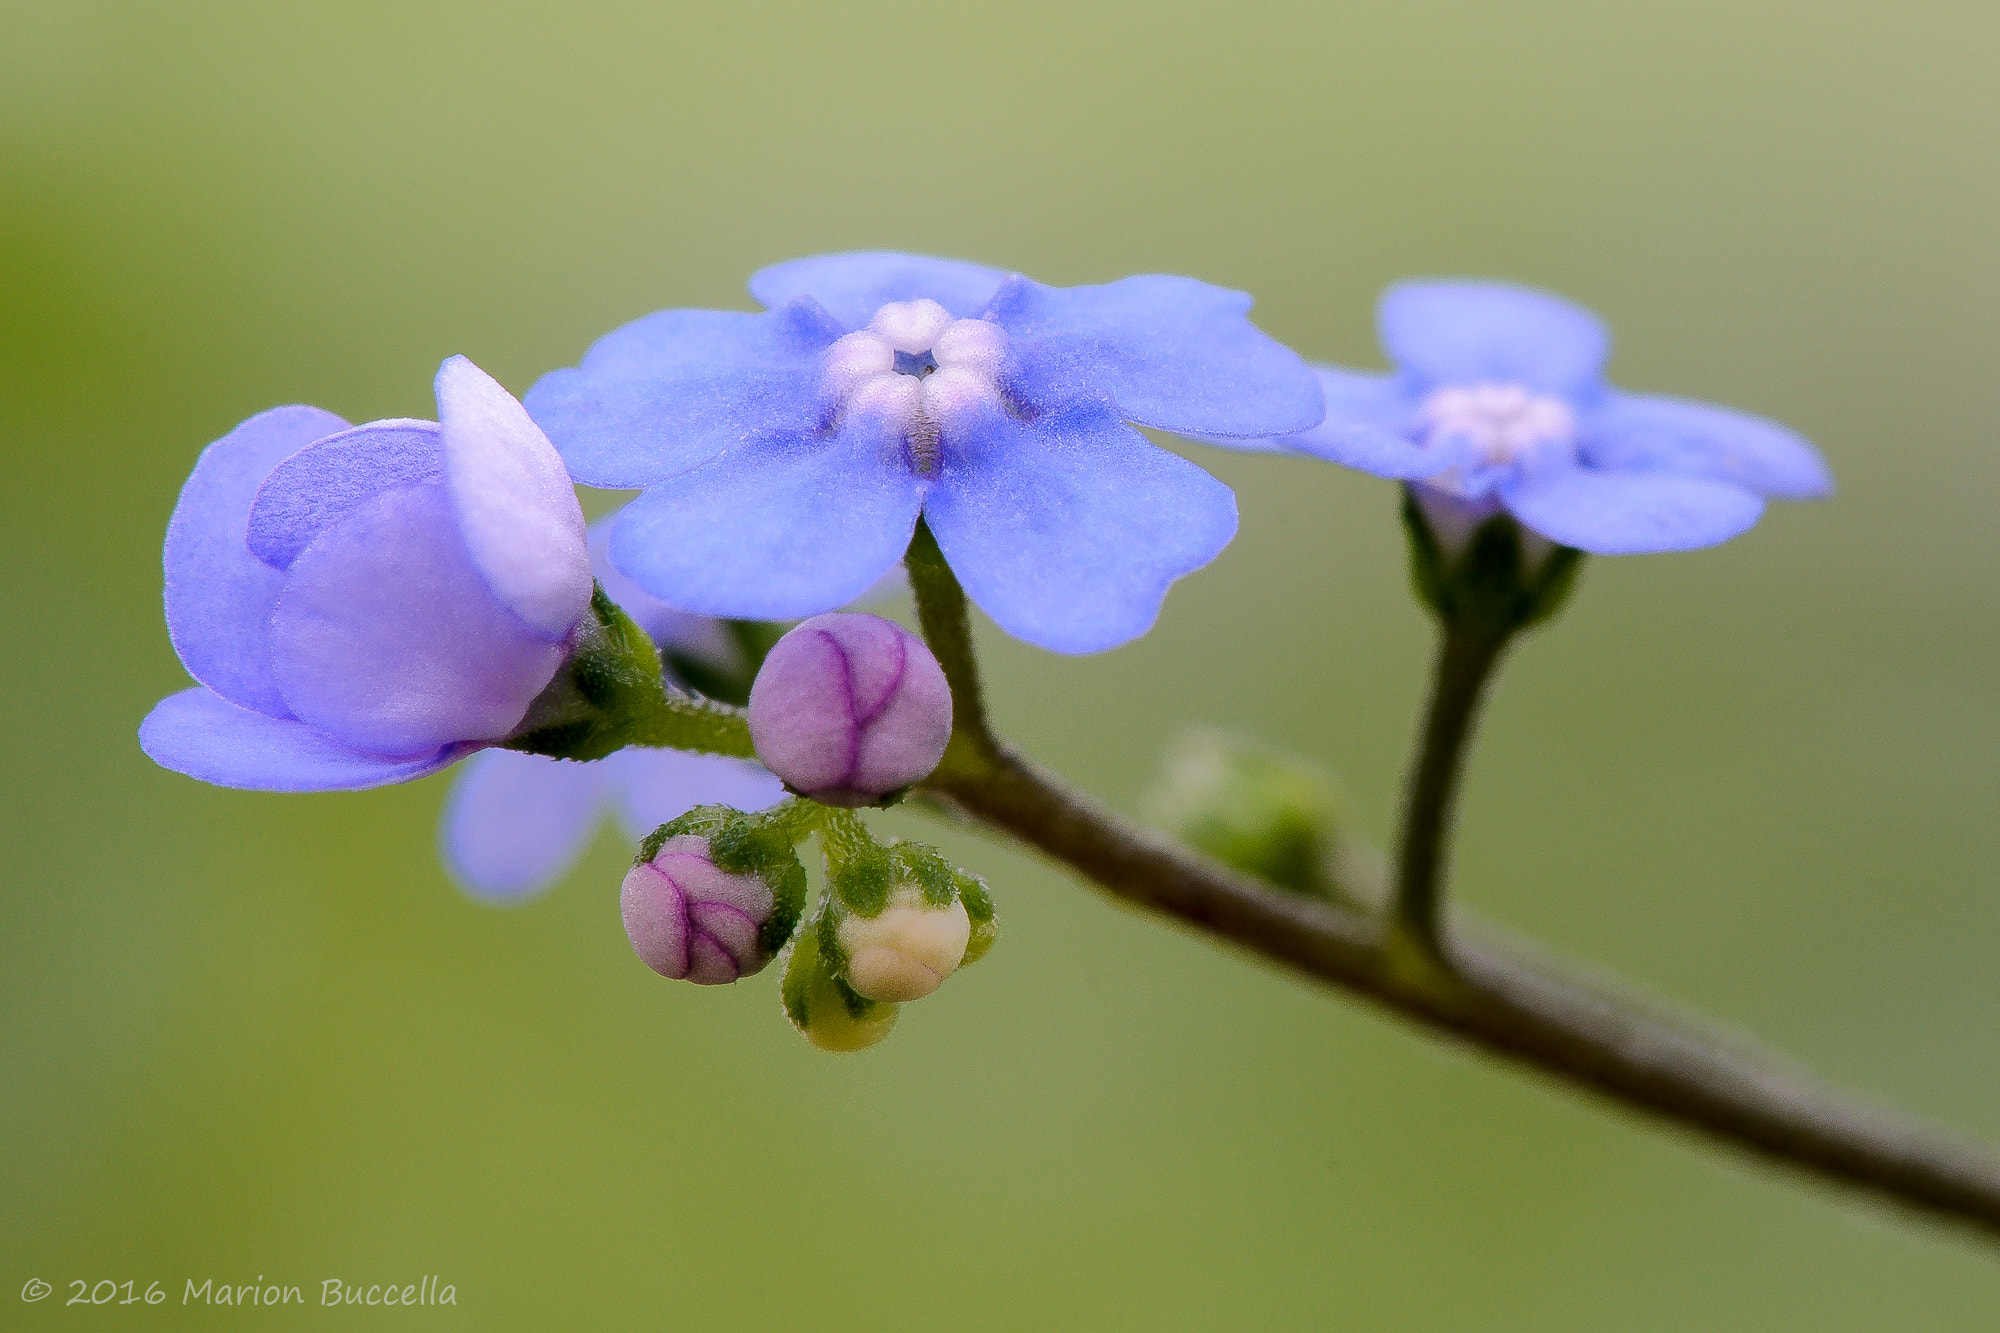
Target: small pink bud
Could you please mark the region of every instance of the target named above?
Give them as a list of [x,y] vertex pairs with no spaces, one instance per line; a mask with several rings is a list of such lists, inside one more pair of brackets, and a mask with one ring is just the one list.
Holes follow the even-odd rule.
[[949,687],[935,658],[919,638],[893,622],[868,614],[830,613],[804,621],[774,645],[755,680],[748,701],[748,722],[759,760],[792,789],[826,805],[849,807],[870,804],[929,775],[939,764],[951,731],[952,705]]
[[756,875],[725,873],[710,858],[707,838],[686,834],[668,839],[651,860],[638,863],[626,876],[621,887],[621,909],[626,932],[641,960],[661,975],[703,984],[724,984],[758,972],[771,960],[760,945],[760,932],[776,906],[773,890]]

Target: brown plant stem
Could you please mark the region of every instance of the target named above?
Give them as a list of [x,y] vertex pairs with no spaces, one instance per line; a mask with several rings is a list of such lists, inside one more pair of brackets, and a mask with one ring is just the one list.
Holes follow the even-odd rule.
[[[955,692],[954,736],[943,763],[919,790],[970,819],[1036,848],[1124,902],[1177,919],[1292,969],[1366,998],[1406,1019],[1658,1119],[1881,1199],[2000,1238],[2000,1161],[1991,1150],[1839,1092],[1769,1055],[1720,1038],[1698,1022],[1581,982],[1503,948],[1460,934],[1441,950],[1435,897],[1458,763],[1484,679],[1504,642],[1445,646],[1410,799],[1424,804],[1405,835],[1396,913],[1387,916],[1293,894],[1230,871],[1120,816],[1013,754],[990,732],[981,699],[964,594],[921,525],[908,562],[922,624]],[[1412,932],[1411,921],[1429,922],[1429,934]]]

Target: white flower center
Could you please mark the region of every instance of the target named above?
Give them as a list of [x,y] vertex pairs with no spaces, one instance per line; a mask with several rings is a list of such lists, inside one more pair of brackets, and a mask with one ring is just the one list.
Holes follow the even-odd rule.
[[1574,458],[1576,451],[1576,419],[1570,407],[1557,397],[1534,393],[1522,385],[1506,383],[1482,383],[1469,386],[1447,386],[1431,392],[1419,406],[1418,441],[1432,449],[1470,446],[1476,456],[1469,465],[1453,466],[1428,482],[1451,491],[1485,490],[1491,479],[1478,475],[1500,469],[1531,467],[1546,461]]
[[977,319],[955,319],[934,300],[887,303],[876,311],[867,328],[842,336],[827,350],[822,361],[820,384],[825,419],[832,429],[856,414],[874,417],[903,440],[909,465],[922,476],[936,473],[942,434],[958,419],[983,406],[999,406],[998,377],[1007,353],[1007,336],[997,324]]

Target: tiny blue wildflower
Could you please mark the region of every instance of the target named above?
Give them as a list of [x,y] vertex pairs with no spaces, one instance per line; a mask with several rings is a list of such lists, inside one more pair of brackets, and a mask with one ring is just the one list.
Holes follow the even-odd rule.
[[1304,431],[1322,416],[1319,386],[1302,361],[1249,323],[1250,297],[1177,276],[1140,276],[1101,286],[1054,289],[997,269],[914,255],[871,253],[808,258],[761,270],[749,284],[766,313],[669,309],[604,336],[577,367],[546,375],[524,400],[583,484],[646,488],[612,533],[614,563],[665,602],[709,615],[794,620],[849,603],[903,554],[921,512],[969,596],[1010,634],[1057,651],[1084,653],[1115,647],[1149,628],[1172,581],[1210,561],[1235,534],[1234,495],[1197,466],[1152,445],[1127,422],[1202,436],[1250,438]]
[[423,776],[509,734],[566,659],[593,589],[583,517],[559,457],[516,400],[464,357],[452,357],[435,378],[440,421],[386,420],[355,427],[315,407],[283,407],[255,416],[206,449],[181,493],[164,545],[165,602],[171,642],[199,686],[162,700],[140,727],[141,747],[160,765],[221,786],[290,791],[369,787]]
[[[608,812],[632,842],[698,805],[724,805],[748,812],[763,809],[784,799],[782,784],[756,764],[739,758],[630,746],[595,762],[579,763],[505,749],[491,749],[476,755],[459,770],[440,825],[440,847],[446,866],[469,896],[491,903],[519,903],[535,897],[559,882],[581,855]],[[610,566],[605,551],[612,519],[593,523],[588,539],[592,568],[606,592],[663,652],[707,663],[726,673],[738,670],[737,652],[719,621],[677,610],[649,596]]]
[[1553,542],[1600,555],[1692,549],[1725,541],[1754,525],[1767,498],[1806,500],[1831,495],[1833,479],[1808,441],[1781,425],[1720,406],[1613,390],[1601,377],[1611,340],[1594,314],[1550,294],[1499,283],[1438,282],[1397,285],[1386,291],[1377,310],[1381,343],[1397,374],[1376,375],[1316,366],[1328,408],[1324,422],[1310,430],[1248,445],[1302,452],[1384,477],[1408,480],[1433,524],[1448,533],[1465,531],[1501,509]]

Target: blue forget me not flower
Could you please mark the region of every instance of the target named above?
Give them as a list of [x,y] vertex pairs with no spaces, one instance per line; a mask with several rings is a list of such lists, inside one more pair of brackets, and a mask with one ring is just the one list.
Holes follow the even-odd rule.
[[583,484],[646,489],[613,531],[612,561],[665,602],[709,615],[780,620],[826,612],[856,598],[904,553],[920,513],[968,595],[1010,634],[1060,652],[1107,650],[1143,633],[1155,619],[1169,583],[1214,558],[1236,531],[1234,495],[1202,469],[1149,443],[1129,422],[1202,437],[1251,438],[1305,431],[1322,417],[1320,386],[1303,361],[1249,323],[1250,297],[1177,276],[1139,276],[1100,286],[1052,288],[997,269],[910,254],[866,253],[804,259],[761,270],[749,284],[765,313],[668,309],[603,337],[577,367],[546,375],[524,401]]
[[1302,452],[1385,477],[1409,481],[1434,525],[1463,531],[1504,508],[1530,530],[1555,542],[1600,555],[1692,549],[1725,541],[1754,525],[1767,498],[1802,500],[1829,496],[1833,479],[1807,440],[1779,424],[1718,406],[1615,390],[1601,376],[1610,345],[1608,332],[1594,314],[1550,294],[1498,283],[1433,282],[1401,284],[1385,292],[1378,310],[1381,343],[1396,372],[1387,376],[1316,366],[1328,406],[1324,422],[1310,430],[1252,444],[1214,442]]

